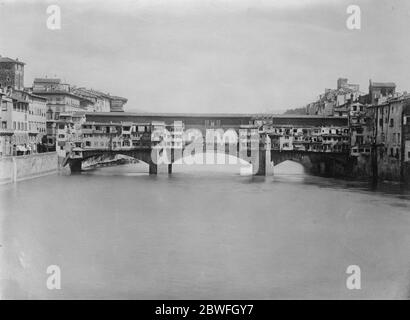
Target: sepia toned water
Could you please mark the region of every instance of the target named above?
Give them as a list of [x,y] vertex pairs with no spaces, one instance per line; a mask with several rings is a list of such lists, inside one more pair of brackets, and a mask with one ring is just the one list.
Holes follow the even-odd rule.
[[[397,184],[386,184],[373,191],[367,184],[308,176],[295,164],[276,169],[276,177],[239,176],[237,168],[223,166],[197,169],[185,167],[175,168],[172,175],[148,176],[140,165],[126,165],[92,170],[78,175],[54,175],[0,187],[0,293],[2,298],[45,299],[54,298],[87,299],[91,298],[160,299],[230,299],[375,298],[402,299],[410,296],[410,192]],[[361,270],[361,290],[348,290],[346,285],[348,265],[358,265]],[[61,290],[47,290],[47,270],[49,265],[58,265],[61,271]]]

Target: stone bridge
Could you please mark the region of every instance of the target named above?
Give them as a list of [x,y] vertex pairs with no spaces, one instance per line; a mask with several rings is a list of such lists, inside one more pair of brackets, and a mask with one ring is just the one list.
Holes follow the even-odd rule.
[[[253,175],[268,175],[273,173],[273,167],[270,158],[271,153],[270,140],[266,135],[259,142],[259,144],[251,144],[246,148],[240,148],[240,143],[230,144],[227,143],[222,146],[214,145],[211,150],[206,143],[201,143],[201,145],[188,149],[189,144],[180,149],[154,146],[148,147],[138,147],[134,148],[113,150],[114,149],[86,149],[81,152],[81,157],[75,157],[72,153],[68,154],[66,158],[63,162],[63,166],[69,164],[71,172],[80,172],[83,161],[95,157],[104,156],[125,155],[142,161],[149,164],[149,174],[157,174],[158,170],[158,166],[165,165],[167,166],[168,173],[172,173],[172,164],[176,163],[187,155],[203,154],[205,158],[211,151],[215,157],[217,153],[222,153],[226,155],[236,156],[240,159],[252,164]],[[216,158],[212,163],[217,163]]]
[[[86,113],[86,120],[87,124],[97,124],[101,126],[119,125],[123,123],[150,124],[162,122],[168,127],[172,126],[175,121],[183,122],[184,129],[196,129],[204,133],[209,129],[221,129],[225,131],[230,128],[237,132],[243,128],[260,126],[260,121],[266,121],[275,126],[288,126],[318,128],[326,126],[330,127],[347,126],[347,118],[314,116],[273,115],[261,114],[172,114],[138,113],[131,113],[111,112],[109,113]],[[246,149],[241,148],[241,142],[239,138],[234,147],[239,158],[252,164],[254,175],[268,175],[273,173],[273,166],[287,160],[299,161],[309,172],[331,176],[344,175],[349,171],[351,166],[348,152],[335,153],[329,152],[272,150],[271,141],[267,133],[256,130],[256,139],[260,139],[256,143],[256,147],[247,143]],[[152,158],[153,151],[156,147],[154,141],[149,141],[147,146],[135,146],[117,149],[113,148],[108,149],[88,148],[83,149],[81,155],[76,157],[70,156],[65,159],[64,165],[68,163],[73,171],[81,171],[81,163],[85,160],[96,156],[123,154],[145,162],[149,165],[149,174],[156,174],[158,170],[157,160]],[[172,173],[172,163],[181,158],[186,146],[180,148],[166,148],[168,163],[168,173]],[[232,155],[232,145],[226,144],[223,153]],[[209,150],[205,142],[201,148],[195,150],[202,153]],[[222,151],[217,149],[213,151]]]
[[[259,148],[255,149],[238,150],[237,157],[252,164],[253,174],[259,176],[267,176],[273,174],[273,167],[285,161],[294,161],[302,164],[307,171],[313,174],[333,177],[349,175],[352,170],[352,159],[348,153],[319,152],[299,151],[280,151],[271,149],[269,143],[260,143]],[[93,157],[105,156],[124,155],[131,157],[149,164],[149,174],[158,174],[158,162],[153,159],[152,154],[162,156],[167,152],[166,158],[170,162],[164,163],[159,165],[166,165],[168,173],[172,173],[172,164],[177,162],[184,154],[185,149],[180,150],[174,149],[165,149],[153,153],[153,147],[139,147],[126,150],[117,150],[97,149],[83,150],[81,158],[73,158],[67,157],[65,164],[69,164],[72,172],[80,172],[82,162]],[[230,145],[226,144],[224,150],[225,155],[232,155],[232,150]],[[206,155],[209,150],[204,147],[198,151]],[[213,149],[214,155],[222,149]],[[196,154],[193,151],[192,155]]]
[[347,176],[351,174],[353,166],[353,160],[347,152],[324,152],[302,151],[291,150],[287,151],[271,150],[271,160],[274,166],[289,160],[302,164],[307,171],[313,174],[332,177]]

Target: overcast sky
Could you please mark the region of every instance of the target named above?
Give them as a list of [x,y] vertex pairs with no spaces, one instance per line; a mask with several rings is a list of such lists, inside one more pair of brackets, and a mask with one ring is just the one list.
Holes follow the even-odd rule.
[[[399,90],[410,90],[410,0],[362,0],[336,1],[322,0],[204,1],[160,0],[39,1],[0,0],[0,54],[25,61],[25,86],[31,86],[34,77],[59,77],[71,84],[89,87],[129,98],[126,111],[176,112],[275,112],[303,105],[314,100],[325,88],[335,88],[337,77],[347,77],[354,83],[360,84],[362,91],[367,91],[369,78],[375,81],[395,81]],[[46,7],[51,4],[60,4],[62,16],[62,30],[52,31],[46,28]],[[346,8],[351,4],[359,5],[362,12],[362,29],[353,31],[346,28]]]

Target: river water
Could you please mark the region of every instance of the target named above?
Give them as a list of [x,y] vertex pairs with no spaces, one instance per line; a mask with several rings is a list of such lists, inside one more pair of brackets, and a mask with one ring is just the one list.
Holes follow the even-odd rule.
[[[146,167],[126,165],[96,169],[78,175],[58,174],[0,187],[0,293],[2,298],[45,299],[77,298],[174,299],[269,299],[312,298],[348,299],[373,298],[408,299],[410,286],[410,192],[399,185],[388,184],[372,190],[366,183],[351,182],[309,176],[295,166],[285,164],[283,172],[278,169],[274,177],[239,176],[237,167],[218,167],[195,169],[176,166],[172,175],[148,176]],[[346,286],[348,265],[358,265],[361,271],[361,290],[349,290]],[[61,269],[61,290],[48,290],[46,268],[55,264]]]

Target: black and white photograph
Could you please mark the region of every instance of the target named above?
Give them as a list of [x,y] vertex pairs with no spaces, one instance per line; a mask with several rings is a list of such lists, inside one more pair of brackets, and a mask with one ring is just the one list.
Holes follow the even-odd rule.
[[[237,319],[255,315],[256,306],[246,300],[409,300],[410,289],[410,0],[0,0],[0,300],[142,300],[159,301],[148,311],[154,319],[189,318],[201,319],[231,314]],[[183,301],[201,301],[195,308]]]

